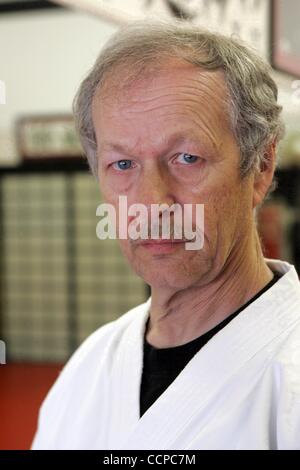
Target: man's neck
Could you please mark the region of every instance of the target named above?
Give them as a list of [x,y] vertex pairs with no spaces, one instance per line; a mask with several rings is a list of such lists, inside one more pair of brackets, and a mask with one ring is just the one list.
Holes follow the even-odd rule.
[[229,260],[226,266],[216,278],[207,284],[203,284],[174,292],[152,288],[151,297],[150,320],[146,334],[147,341],[152,345],[158,348],[165,348],[178,346],[189,342],[210,330],[251,299],[258,292],[269,283],[274,275],[264,260],[257,235],[256,234],[253,249],[249,251],[249,256],[245,256],[245,252],[239,257],[234,256],[234,262]]

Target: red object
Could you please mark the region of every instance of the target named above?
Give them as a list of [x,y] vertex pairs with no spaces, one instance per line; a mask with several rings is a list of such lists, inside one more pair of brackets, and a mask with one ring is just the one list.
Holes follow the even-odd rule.
[[15,363],[11,364],[0,365],[0,450],[25,450],[30,448],[37,426],[37,421],[39,408],[48,391],[57,378],[63,366],[62,364],[33,364]]
[[281,206],[275,203],[269,203],[262,207],[259,212],[258,223],[258,229],[262,243],[263,253],[266,258],[278,259],[282,259],[283,235],[282,209]]

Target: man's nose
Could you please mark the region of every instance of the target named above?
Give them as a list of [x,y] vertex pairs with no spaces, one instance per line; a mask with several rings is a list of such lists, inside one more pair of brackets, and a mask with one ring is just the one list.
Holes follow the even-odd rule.
[[158,168],[153,168],[150,170],[145,170],[141,179],[138,186],[137,191],[136,198],[138,203],[141,203],[149,207],[153,204],[166,204],[170,206],[175,202],[175,198],[173,192],[173,187],[172,182],[169,175],[166,174],[162,169]]

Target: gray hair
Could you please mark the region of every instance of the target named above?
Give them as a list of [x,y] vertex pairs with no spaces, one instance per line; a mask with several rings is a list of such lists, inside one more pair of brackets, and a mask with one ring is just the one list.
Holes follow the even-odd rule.
[[125,67],[127,77],[119,87],[132,83],[143,71],[147,72],[150,65],[160,65],[169,58],[177,57],[207,70],[223,70],[228,92],[228,109],[230,125],[240,150],[240,169],[242,177],[265,163],[267,147],[272,143],[276,144],[284,136],[284,125],[280,115],[282,107],[277,104],[278,89],[270,74],[272,68],[250,48],[240,40],[208,31],[195,25],[177,20],[171,21],[142,20],[132,22],[122,28],[109,40],[86,77],[82,82],[73,100],[73,111],[76,129],[81,143],[88,160],[90,168],[95,177],[98,177],[97,145],[92,118],[92,101],[97,89],[112,78],[117,67]]

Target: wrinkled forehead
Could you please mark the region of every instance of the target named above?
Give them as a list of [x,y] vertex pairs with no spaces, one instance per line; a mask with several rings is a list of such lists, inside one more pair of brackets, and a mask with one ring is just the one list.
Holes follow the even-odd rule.
[[206,144],[207,150],[220,149],[226,140],[233,137],[226,83],[221,70],[209,71],[188,63],[174,61],[159,68],[151,69],[149,74],[146,68],[132,82],[128,81],[126,88],[122,81],[122,69],[115,73],[96,94],[93,101],[92,116],[99,155],[105,146],[107,141],[117,143],[127,144],[130,155],[133,151],[143,153],[138,144],[147,142],[147,152],[151,153],[151,149],[163,148],[161,142],[172,138],[173,134],[185,134],[189,128],[189,138],[196,137]]
[[[173,141],[176,135],[185,135],[186,139],[201,141],[205,147],[207,152],[216,149],[218,153],[225,141],[232,138],[231,126],[227,104],[227,92],[224,77],[221,71],[210,71],[201,69],[193,64],[175,62],[154,70],[147,74],[147,69],[126,87],[119,87],[116,73],[98,93],[93,102],[93,119],[99,154],[109,145],[115,148],[122,142],[123,149],[126,145],[128,155],[135,153],[154,153],[159,149],[166,149],[165,142]],[[147,144],[147,152],[141,149]]]
[[107,75],[97,89],[94,95],[92,107],[94,113],[96,108],[101,109],[101,106],[113,106],[111,105],[124,106],[133,105],[143,100],[154,100],[158,101],[171,94],[180,96],[184,105],[184,98],[197,100],[197,98],[207,100],[218,104],[221,112],[227,113],[230,100],[228,89],[225,80],[224,74],[222,70],[208,70],[187,62],[181,59],[174,58],[162,63],[152,63],[142,67],[118,66]]

